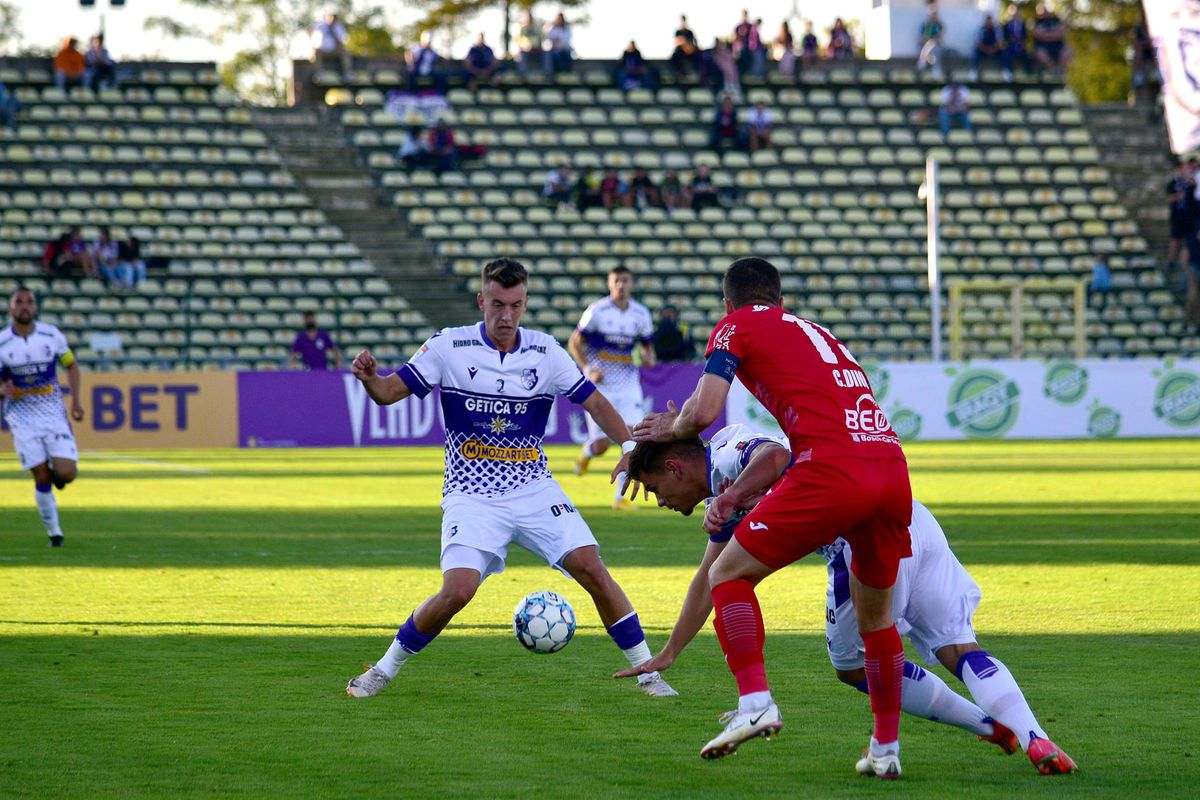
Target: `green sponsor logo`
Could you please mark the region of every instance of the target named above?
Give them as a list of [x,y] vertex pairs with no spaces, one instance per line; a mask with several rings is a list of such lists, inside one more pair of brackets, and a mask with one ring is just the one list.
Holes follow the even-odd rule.
[[1015,423],[1019,412],[1019,389],[1015,382],[995,370],[984,368],[968,368],[959,373],[949,389],[947,419],[949,424],[971,438],[998,438],[1008,432]]
[[1186,371],[1168,371],[1160,380],[1155,390],[1153,412],[1156,417],[1177,428],[1191,428],[1200,423],[1200,376]]
[[903,441],[912,441],[919,437],[923,421],[921,416],[913,410],[904,408],[895,408],[888,415],[892,428]]
[[1062,405],[1071,405],[1080,402],[1087,392],[1088,384],[1088,374],[1086,370],[1071,362],[1062,361],[1050,364],[1047,370],[1043,390],[1045,396]]
[[861,364],[871,386],[872,391],[877,403],[882,403],[888,393],[889,387],[889,373],[877,363]]
[[1121,421],[1120,414],[1113,408],[1101,405],[1098,401],[1094,401],[1089,407],[1087,430],[1090,435],[1097,438],[1113,438],[1119,433]]

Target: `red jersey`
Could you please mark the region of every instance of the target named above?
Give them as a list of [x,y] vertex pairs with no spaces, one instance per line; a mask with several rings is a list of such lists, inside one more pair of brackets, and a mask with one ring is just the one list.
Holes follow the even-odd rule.
[[848,457],[876,459],[903,457],[900,442],[882,410],[878,407],[866,375],[842,342],[818,324],[796,316],[777,306],[747,305],[728,315],[714,328],[705,353],[709,360],[704,370],[731,381],[736,376],[775,418],[789,439],[794,455],[810,451],[813,459]]

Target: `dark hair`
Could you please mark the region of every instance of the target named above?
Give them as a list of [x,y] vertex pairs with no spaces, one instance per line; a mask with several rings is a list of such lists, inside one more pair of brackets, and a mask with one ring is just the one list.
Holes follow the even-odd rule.
[[689,438],[665,443],[649,442],[639,442],[631,452],[627,473],[630,479],[642,481],[644,475],[660,473],[664,468],[666,459],[671,457],[684,458],[703,452],[704,443],[697,435]]
[[504,288],[511,288],[520,284],[527,284],[528,274],[524,266],[514,259],[503,257],[485,264],[481,273],[481,280],[483,287],[490,281],[494,281]]
[[781,304],[781,280],[777,268],[762,258],[754,257],[744,257],[733,262],[724,275],[723,286],[724,296],[736,309],[756,302],[774,305]]
[[28,293],[36,302],[36,295],[34,291],[27,286],[22,284],[17,286],[10,295],[10,300],[20,293]]
[[632,271],[627,267],[622,264],[613,267],[608,273],[610,276],[614,275],[629,274],[632,278],[633,274]]

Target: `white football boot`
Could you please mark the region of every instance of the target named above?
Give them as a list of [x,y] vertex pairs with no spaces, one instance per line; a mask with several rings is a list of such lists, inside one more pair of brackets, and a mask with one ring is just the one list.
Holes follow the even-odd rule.
[[899,742],[890,744],[885,747],[880,747],[872,736],[871,744],[863,750],[862,757],[856,762],[855,769],[858,774],[866,776],[874,776],[884,779],[899,779],[902,773],[899,755]]
[[648,695],[652,697],[677,697],[679,693],[665,681],[658,671],[638,676],[638,683],[641,690]]
[[727,724],[722,733],[710,740],[701,750],[701,758],[714,759],[733,754],[741,743],[756,737],[769,738],[782,729],[783,725],[778,707],[773,701],[764,709],[722,715],[721,720]]
[[375,696],[387,686],[392,680],[387,674],[373,665],[363,665],[368,668],[359,676],[349,681],[346,690],[347,694],[353,697],[359,698]]

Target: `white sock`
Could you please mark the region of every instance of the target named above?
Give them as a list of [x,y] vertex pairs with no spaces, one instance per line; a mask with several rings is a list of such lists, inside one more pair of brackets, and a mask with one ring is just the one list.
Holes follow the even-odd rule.
[[35,498],[40,516],[50,536],[62,536],[62,531],[60,527],[56,502],[53,491],[42,492],[35,490]]
[[893,742],[886,745],[880,745],[878,741],[872,736],[870,742],[870,751],[873,756],[878,757],[889,754],[894,754],[898,755],[900,747],[899,741]]
[[636,667],[645,662],[651,659],[652,655],[647,643],[644,639],[635,646],[622,650],[632,667]]
[[584,443],[581,454],[584,460],[589,460],[595,456],[592,446],[592,442],[591,441]]
[[906,667],[902,685],[901,708],[906,713],[934,721],[959,727],[981,736],[990,736],[994,731],[986,713],[980,708],[955,692],[938,676],[913,664]]
[[773,701],[770,690],[753,692],[740,696],[738,708],[739,713],[754,712],[760,711],[766,709]]
[[1014,678],[1002,662],[984,651],[974,651],[966,655],[959,666],[960,677],[980,707],[991,717],[1012,730],[1017,737],[1023,750],[1027,750],[1031,737],[1048,738],[1036,719]]
[[397,638],[393,638],[392,642],[383,658],[376,663],[376,668],[386,673],[389,677],[394,678],[398,671],[412,654],[404,649]]

